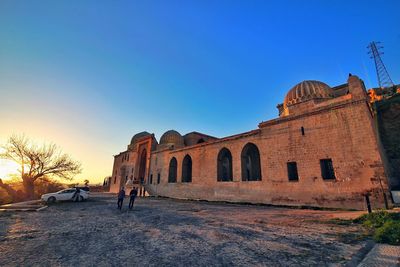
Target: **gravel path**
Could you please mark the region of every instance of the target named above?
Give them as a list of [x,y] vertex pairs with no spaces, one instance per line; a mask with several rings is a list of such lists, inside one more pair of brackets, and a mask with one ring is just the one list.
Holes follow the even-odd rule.
[[232,266],[266,265],[271,266],[320,266],[345,265],[366,242],[357,239],[359,228],[355,225],[341,225],[325,222],[331,218],[340,217],[340,212],[291,209],[262,206],[184,201],[152,198],[138,198],[133,211],[128,211],[126,198],[122,212],[117,210],[114,196],[102,194],[92,196],[89,201],[81,203],[58,203],[38,212],[0,212],[0,266],[30,266],[34,265],[47,266],[157,266]]

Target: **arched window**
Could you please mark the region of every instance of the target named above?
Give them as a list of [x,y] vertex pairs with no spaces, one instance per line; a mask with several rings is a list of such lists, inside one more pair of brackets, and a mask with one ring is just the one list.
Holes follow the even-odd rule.
[[217,181],[231,181],[233,180],[232,169],[232,156],[230,151],[226,148],[222,148],[219,153],[218,155],[217,162]]
[[190,156],[188,155],[186,155],[183,160],[182,167],[182,182],[192,182],[192,160]]
[[177,177],[177,161],[175,157],[173,157],[170,161],[169,168],[168,183],[176,183]]
[[242,181],[257,181],[261,180],[261,173],[260,156],[259,151],[256,145],[252,143],[247,143],[244,147],[241,154],[241,161],[242,177]]

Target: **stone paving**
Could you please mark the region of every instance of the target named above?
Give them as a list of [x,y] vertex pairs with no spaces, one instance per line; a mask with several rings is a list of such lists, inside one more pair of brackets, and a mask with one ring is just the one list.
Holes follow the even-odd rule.
[[400,246],[394,246],[383,244],[376,244],[372,250],[368,253],[364,259],[358,266],[361,267],[396,267],[400,266]]

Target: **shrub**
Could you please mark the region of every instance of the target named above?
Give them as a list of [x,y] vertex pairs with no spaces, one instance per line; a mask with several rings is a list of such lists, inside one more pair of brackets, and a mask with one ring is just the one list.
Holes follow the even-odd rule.
[[382,227],[378,228],[373,236],[373,237],[376,242],[385,243],[393,245],[400,245],[400,221],[388,220],[390,221],[385,222]]
[[[21,181],[16,180],[12,180],[7,183],[11,188],[17,192],[16,196],[12,196],[7,193],[4,189],[0,188],[0,205],[22,201],[24,200],[23,186]],[[49,180],[44,178],[36,181],[35,184],[35,188],[34,195],[35,199],[39,199],[42,194],[54,192],[64,189],[65,185],[62,184],[55,181]]]
[[0,205],[7,204],[12,202],[12,199],[4,189],[0,188]]
[[362,223],[362,225],[368,229],[368,231],[373,237],[376,242],[382,243],[386,243],[396,245],[400,245],[400,213],[390,213],[386,211],[377,211],[377,212],[366,214],[354,220],[355,223]]
[[363,215],[357,219],[355,219],[362,223],[365,227],[373,229],[381,227],[384,223],[390,219],[390,213],[389,213],[386,211],[379,211]]
[[35,197],[38,198],[43,194],[49,193],[56,192],[65,188],[66,187],[62,184],[48,179],[42,179],[35,182]]

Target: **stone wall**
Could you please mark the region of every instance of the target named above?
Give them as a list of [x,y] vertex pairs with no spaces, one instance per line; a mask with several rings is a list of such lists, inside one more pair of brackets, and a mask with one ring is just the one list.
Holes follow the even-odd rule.
[[[345,103],[303,114],[281,118],[260,124],[260,128],[250,132],[176,150],[157,151],[152,153],[150,172],[155,178],[160,172],[161,182],[157,185],[157,179],[153,179],[153,184],[146,186],[150,194],[176,198],[259,203],[285,205],[364,209],[364,193],[370,193],[373,208],[383,207],[382,191],[387,191],[386,180],[373,126],[373,120],[367,102],[359,99],[349,100],[347,97]],[[254,143],[260,151],[262,181],[241,181],[241,151],[248,142]],[[220,150],[225,147],[232,153],[233,167],[233,182],[217,182],[217,156]],[[186,154],[191,156],[193,164],[192,183],[181,183],[182,161]],[[336,180],[323,180],[321,176],[320,159],[332,158]],[[172,156],[178,160],[178,183],[168,183],[168,167]],[[299,181],[288,182],[287,165],[289,161],[297,161]],[[304,130],[303,136],[301,126]]]
[[390,98],[379,101],[374,103],[377,114],[376,121],[379,133],[380,140],[385,154],[385,158],[387,163],[387,170],[389,183],[392,190],[400,190],[400,93]]
[[[392,188],[399,186],[398,172],[400,149],[400,141],[398,132],[400,128],[400,99],[392,98],[390,102],[382,102],[378,104],[378,117],[372,115],[363,81],[351,74],[345,84],[333,88],[335,94],[330,98],[322,99],[313,93],[313,81],[307,82],[308,87],[300,91],[297,104],[285,109],[282,105],[278,105],[281,114],[279,118],[260,123],[258,129],[244,133],[219,139],[195,132],[185,135],[185,145],[162,144],[158,146],[153,134],[143,132],[135,135],[127,151],[115,156],[110,192],[117,192],[124,183],[127,176],[127,172],[131,171],[135,181],[143,176],[146,189],[150,194],[175,198],[217,201],[244,202],[280,205],[328,207],[351,209],[365,209],[365,195],[369,195],[373,208],[384,207],[384,194],[388,195],[388,187],[384,164],[390,166],[390,184]],[[256,145],[260,153],[261,173],[261,181],[243,181],[241,155],[244,147],[250,143]],[[233,180],[217,178],[218,154],[224,147],[231,152]],[[182,182],[182,161],[188,154],[191,158],[192,163],[191,182]],[[327,159],[332,160],[335,179],[323,179],[320,160]],[[177,161],[177,183],[168,183],[169,163],[174,156]],[[298,180],[288,181],[288,162],[297,162]],[[145,148],[147,152],[144,165],[140,165],[140,154]],[[376,127],[378,125],[382,142],[378,142]],[[176,131],[170,131],[166,133],[181,137]],[[130,156],[126,159],[127,152]]]
[[[133,177],[135,169],[135,165],[137,156],[137,153],[130,151],[126,151],[124,152],[123,152],[118,155],[114,156],[114,160],[112,176],[111,177],[110,190],[108,191],[115,193],[119,192],[120,188],[125,185],[126,179],[134,178]],[[123,174],[122,172],[123,168],[125,170]],[[127,155],[129,155],[129,159],[128,157]]]
[[[127,180],[130,178],[135,186],[139,186],[139,190],[141,190],[140,183],[140,178],[144,178],[145,182],[148,176],[149,172],[150,164],[150,159],[151,151],[154,150],[157,144],[153,134],[142,137],[136,142],[134,146],[128,146],[128,150],[122,152],[114,157],[114,161],[111,181],[110,188],[110,192],[117,193],[123,186],[125,187]],[[141,155],[144,150],[145,153],[143,177],[139,177],[142,175],[140,172]]]

